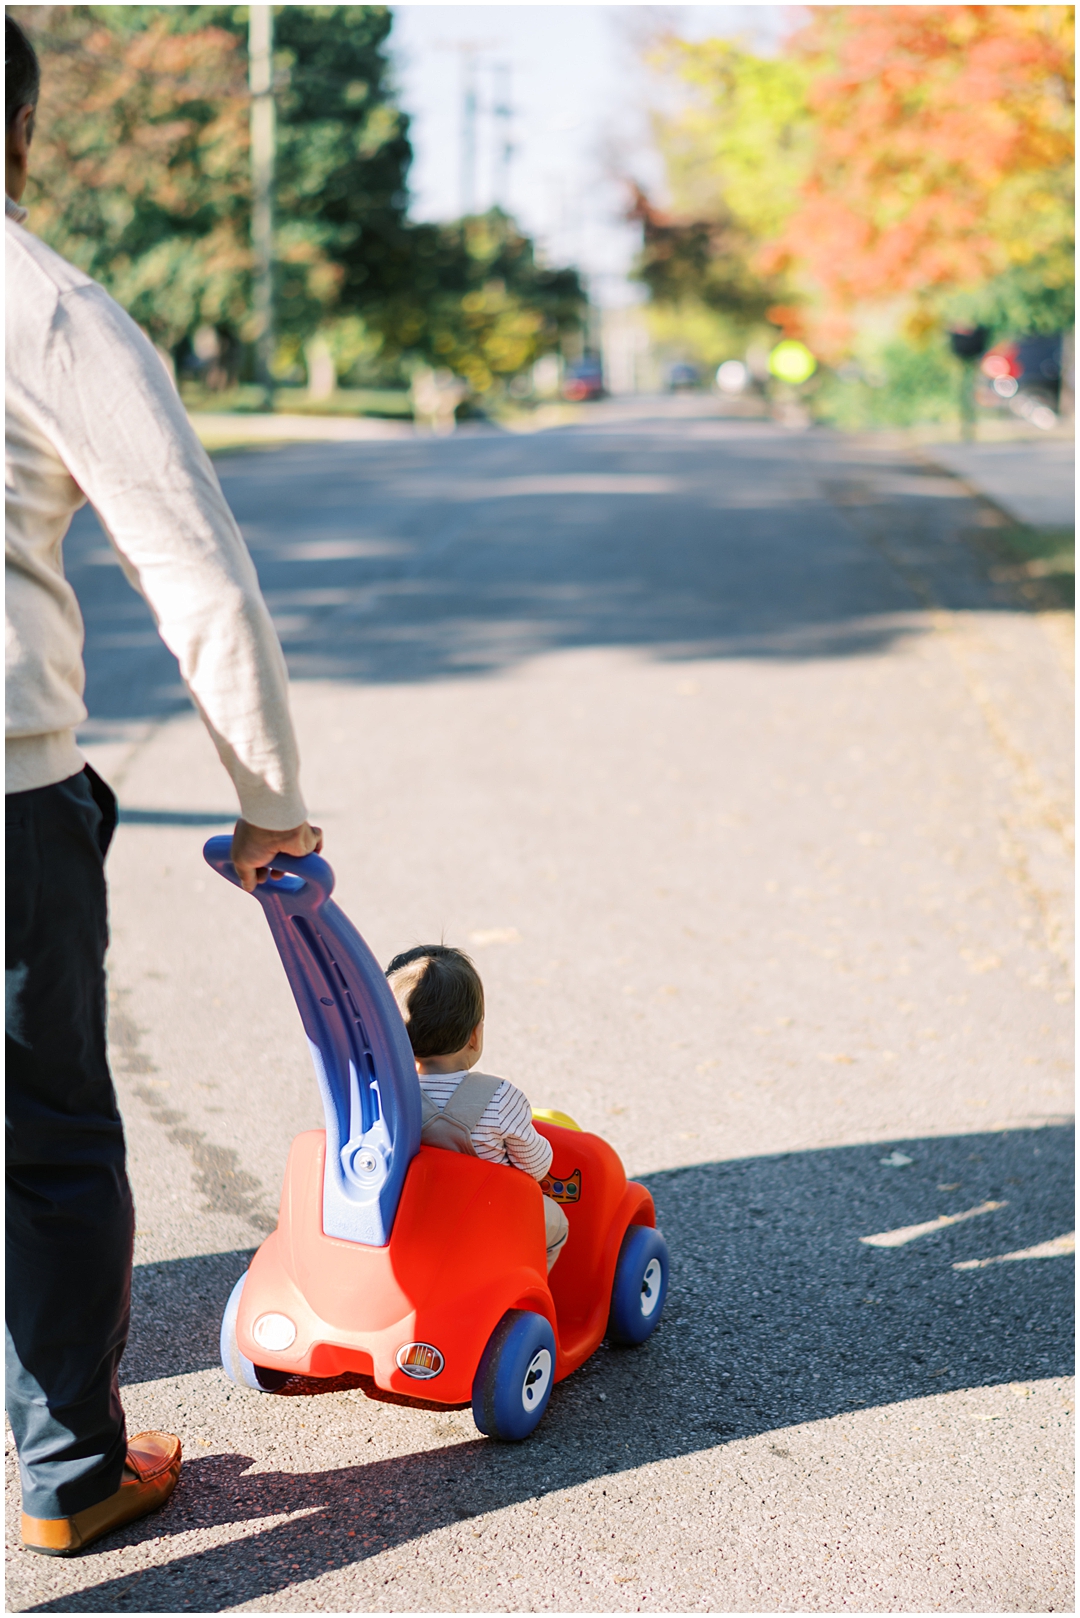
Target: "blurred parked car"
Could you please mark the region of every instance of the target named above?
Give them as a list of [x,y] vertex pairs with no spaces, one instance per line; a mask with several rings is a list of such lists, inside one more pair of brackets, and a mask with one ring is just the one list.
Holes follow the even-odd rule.
[[732,396],[741,394],[746,388],[750,380],[750,374],[747,367],[742,361],[732,359],[723,362],[718,368],[715,379],[716,386],[720,392]]
[[581,360],[567,366],[563,386],[563,395],[568,401],[579,402],[601,398],[605,392],[601,362],[598,356],[587,355]]
[[983,357],[980,368],[990,386],[980,399],[983,404],[1000,403],[1045,429],[1055,425],[1062,380],[1062,335],[1058,333],[1004,340],[994,345]]
[[673,392],[694,390],[699,388],[701,384],[701,379],[699,371],[694,365],[684,362],[678,362],[671,365],[668,371],[666,385],[668,391]]

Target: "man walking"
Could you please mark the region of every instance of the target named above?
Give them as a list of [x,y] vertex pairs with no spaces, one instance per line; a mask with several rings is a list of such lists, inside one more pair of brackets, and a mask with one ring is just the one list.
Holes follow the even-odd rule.
[[63,572],[61,544],[74,512],[88,499],[97,511],[131,583],[145,596],[236,789],[241,809],[232,858],[249,892],[278,850],[303,855],[322,847],[301,800],[284,661],[242,539],[165,369],[148,340],[102,289],[24,230],[22,207],[39,85],[38,60],[23,31],[6,18],[7,532],[6,838],[7,842],[7,1406],[19,1453],[23,1495],[22,1544],[42,1554],[65,1555],[164,1503],[176,1485],[181,1463],[180,1441],[168,1433],[126,1434],[116,1375],[127,1337],[134,1223],[122,1128],[106,1057],[104,959],[107,937],[104,859],[116,821],[116,799],[76,748],[74,729],[84,718],[81,613]]

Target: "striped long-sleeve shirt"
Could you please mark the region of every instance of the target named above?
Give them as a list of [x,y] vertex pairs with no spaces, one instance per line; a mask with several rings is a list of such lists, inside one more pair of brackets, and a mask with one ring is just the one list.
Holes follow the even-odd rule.
[[[517,1167],[538,1180],[542,1180],[550,1167],[553,1153],[551,1145],[533,1126],[531,1105],[521,1090],[504,1079],[470,1135],[477,1156],[488,1161]],[[444,1074],[419,1074],[422,1091],[440,1108],[447,1103],[467,1070]]]

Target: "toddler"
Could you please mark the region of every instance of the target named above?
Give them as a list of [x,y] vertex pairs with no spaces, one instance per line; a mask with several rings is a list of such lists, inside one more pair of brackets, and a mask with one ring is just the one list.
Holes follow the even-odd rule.
[[[482,983],[471,960],[460,950],[442,945],[420,946],[396,956],[387,969],[387,977],[402,1014],[413,1050],[423,1098],[423,1142],[518,1168],[540,1182],[547,1173],[553,1156],[551,1144],[534,1128],[529,1100],[510,1082],[474,1071],[483,1051],[484,1001]],[[568,1219],[560,1204],[544,1196],[547,1267],[549,1273],[568,1236]]]

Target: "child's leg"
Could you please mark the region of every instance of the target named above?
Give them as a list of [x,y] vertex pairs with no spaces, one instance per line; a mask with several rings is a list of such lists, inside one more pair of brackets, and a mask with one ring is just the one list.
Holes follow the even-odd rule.
[[569,1231],[568,1219],[562,1207],[551,1198],[544,1196],[545,1233],[547,1253],[547,1271],[550,1272],[560,1253],[567,1239]]

